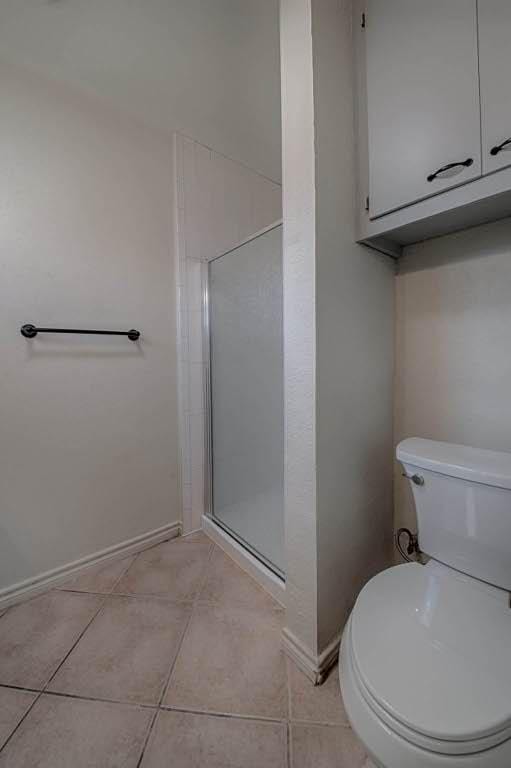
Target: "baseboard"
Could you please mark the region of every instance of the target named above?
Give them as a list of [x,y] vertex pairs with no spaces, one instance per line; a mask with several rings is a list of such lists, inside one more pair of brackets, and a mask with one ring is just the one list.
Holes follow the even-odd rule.
[[232,559],[281,605],[285,607],[285,582],[277,576],[262,563],[230,536],[212,520],[204,515],[202,519],[204,532]]
[[0,590],[0,610],[55,587],[71,578],[80,574],[88,569],[101,563],[111,562],[128,556],[180,535],[182,526],[181,522],[177,521],[117,544],[85,557],[10,586]]
[[318,658],[319,684],[321,684],[326,678],[331,668],[337,661],[339,656],[339,652],[342,636],[342,630],[333,639],[321,653]]
[[311,681],[315,685],[321,685],[325,680],[329,670],[337,660],[342,633],[339,633],[319,655],[314,654],[300,642],[292,632],[288,628],[284,628],[282,635],[282,643],[284,651]]

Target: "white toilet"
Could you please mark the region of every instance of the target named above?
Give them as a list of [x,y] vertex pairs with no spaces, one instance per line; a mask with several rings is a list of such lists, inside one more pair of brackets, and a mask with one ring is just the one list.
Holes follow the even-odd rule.
[[343,635],[340,666],[341,687],[348,718],[376,766],[388,768],[511,768],[511,455],[415,438],[403,441],[397,448],[397,456],[411,482],[417,512],[420,550],[431,558],[426,566],[414,563],[396,566],[377,575],[362,589]]

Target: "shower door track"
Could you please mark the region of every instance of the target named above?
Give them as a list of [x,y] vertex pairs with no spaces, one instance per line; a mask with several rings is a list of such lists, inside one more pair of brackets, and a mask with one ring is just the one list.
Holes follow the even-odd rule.
[[209,517],[216,526],[221,529],[245,549],[264,566],[276,576],[283,581],[285,581],[284,573],[268,560],[259,552],[227,525],[213,514],[207,517]]

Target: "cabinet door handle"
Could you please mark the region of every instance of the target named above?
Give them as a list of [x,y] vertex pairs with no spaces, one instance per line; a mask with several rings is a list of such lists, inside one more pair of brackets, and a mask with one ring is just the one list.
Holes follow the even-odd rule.
[[498,154],[508,146],[511,145],[511,138],[504,140],[501,144],[494,146],[490,151],[490,155],[495,156]]
[[470,167],[474,162],[472,158],[469,158],[464,161],[450,163],[440,168],[433,173],[427,176],[427,181],[430,182],[434,181],[440,174],[449,170],[459,167]]

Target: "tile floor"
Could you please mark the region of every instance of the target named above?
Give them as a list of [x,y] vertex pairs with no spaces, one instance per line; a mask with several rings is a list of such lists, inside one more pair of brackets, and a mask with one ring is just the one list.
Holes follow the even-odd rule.
[[363,768],[366,758],[363,749],[349,728],[341,701],[336,669],[324,685],[316,689],[279,649],[283,610],[202,533],[161,544],[123,561],[96,568],[53,591],[8,610],[0,619],[0,768],[200,768]]

